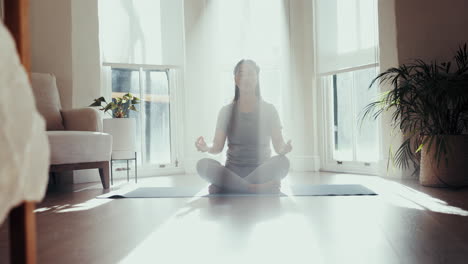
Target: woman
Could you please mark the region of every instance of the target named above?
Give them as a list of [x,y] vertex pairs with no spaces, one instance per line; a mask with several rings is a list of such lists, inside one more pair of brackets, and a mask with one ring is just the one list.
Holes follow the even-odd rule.
[[[214,154],[220,153],[223,149],[227,137],[228,143],[227,159],[225,167],[216,160],[205,158],[200,160],[197,164],[197,170],[200,176],[211,183],[209,189],[210,193],[216,193],[224,191],[231,191],[255,193],[260,192],[279,192],[281,180],[287,175],[289,168],[289,160],[284,156],[292,150],[291,141],[285,143],[282,134],[282,129],[278,114],[274,106],[261,99],[259,85],[259,68],[253,60],[241,60],[235,67],[234,71],[235,83],[235,96],[232,103],[223,107],[219,112],[213,144],[210,148],[202,137],[197,138],[195,145],[199,151]],[[271,157],[270,140],[271,140],[278,156]]]

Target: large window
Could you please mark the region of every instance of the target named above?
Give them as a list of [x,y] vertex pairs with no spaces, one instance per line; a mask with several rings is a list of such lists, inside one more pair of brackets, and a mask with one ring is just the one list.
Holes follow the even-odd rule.
[[179,163],[178,155],[175,138],[175,130],[177,116],[175,107],[176,95],[175,97],[177,69],[163,66],[156,66],[132,64],[115,64],[107,63],[109,83],[112,97],[117,97],[129,92],[140,98],[141,102],[137,107],[137,111],[131,111],[129,117],[136,119],[137,127],[137,136],[136,140],[137,144],[137,153],[140,164],[143,168],[160,168],[177,167]]
[[366,163],[375,162],[379,161],[379,134],[377,122],[366,120],[361,123],[362,110],[370,101],[376,98],[377,94],[376,89],[367,89],[372,80],[377,74],[378,68],[374,67],[369,68],[340,73],[329,76],[323,77],[327,105],[330,106],[327,112],[327,118],[332,129],[327,132],[331,134],[329,142],[332,146],[331,156],[333,160],[340,162],[346,161],[347,162],[354,161]]
[[177,93],[181,88],[184,79],[183,72],[178,69],[183,69],[184,59],[184,21],[183,0],[99,0],[99,35],[101,56],[103,64],[102,71],[102,92],[106,98],[129,92],[141,98],[141,102],[137,107],[138,112],[133,112],[129,115],[137,120],[137,150],[139,170],[143,176],[178,173],[182,172],[180,158],[183,139],[183,130],[176,126],[182,126],[181,107]]
[[326,170],[349,172],[376,173],[377,165],[380,160],[379,120],[367,120],[361,123],[360,119],[364,107],[377,97],[378,89],[369,89],[370,82],[377,76],[379,69],[377,31],[377,0],[316,0],[315,4],[317,72],[321,97],[323,123],[322,136],[322,168]]

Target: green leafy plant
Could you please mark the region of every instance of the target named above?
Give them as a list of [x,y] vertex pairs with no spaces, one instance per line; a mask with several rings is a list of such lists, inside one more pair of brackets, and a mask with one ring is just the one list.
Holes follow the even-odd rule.
[[370,89],[375,82],[391,84],[391,89],[381,94],[379,99],[369,104],[364,108],[361,120],[371,117],[375,119],[383,113],[392,110],[391,120],[393,128],[401,130],[405,139],[394,154],[391,148],[389,157],[396,167],[408,168],[412,161],[416,173],[419,168],[418,154],[424,146],[431,150],[431,145],[435,143],[435,158],[438,166],[443,156],[447,167],[447,154],[451,147],[446,141],[445,135],[459,135],[467,132],[468,124],[468,63],[467,44],[457,50],[454,61],[439,63],[435,61],[427,63],[419,59],[415,60],[411,63],[391,68],[383,72],[373,79],[369,87]]
[[89,106],[94,107],[99,106],[101,110],[106,113],[110,110],[112,114],[111,114],[113,118],[128,118],[129,110],[137,111],[135,105],[140,103],[140,99],[134,96],[130,93],[126,93],[121,97],[114,97],[111,102],[107,103],[104,97],[98,98],[93,100],[95,101]]

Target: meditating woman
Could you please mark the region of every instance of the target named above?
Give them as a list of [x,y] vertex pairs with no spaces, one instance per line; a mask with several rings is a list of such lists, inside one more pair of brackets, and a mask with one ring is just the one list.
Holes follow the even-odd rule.
[[[227,159],[224,166],[216,160],[207,158],[201,159],[197,164],[197,170],[200,176],[211,183],[209,189],[210,193],[229,192],[245,192],[249,193],[266,192],[279,192],[281,180],[288,174],[289,162],[285,155],[292,150],[291,141],[284,142],[281,123],[277,111],[273,105],[262,100],[260,95],[259,78],[260,69],[253,60],[241,60],[235,67],[234,71],[235,87],[235,94],[233,102],[221,109],[218,116],[215,135],[212,146],[208,146],[202,136],[196,140],[195,145],[199,151],[218,155],[223,149],[227,138],[228,142]],[[271,158],[270,140],[278,155]]]

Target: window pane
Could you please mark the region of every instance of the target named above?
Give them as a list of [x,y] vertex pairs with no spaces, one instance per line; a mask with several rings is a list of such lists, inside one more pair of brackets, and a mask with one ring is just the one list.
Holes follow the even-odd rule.
[[161,6],[159,0],[125,0],[121,1],[111,0],[99,0],[99,28],[101,47],[104,62],[137,63],[161,64],[163,60],[162,39],[163,28],[161,18]]
[[171,163],[171,154],[170,119],[170,97],[167,73],[165,71],[147,70],[145,72],[146,84],[143,92],[142,105],[142,111],[144,118],[143,128],[145,137],[144,138],[143,143],[145,154],[144,162],[152,164],[167,164]]
[[376,63],[378,62],[378,39],[377,0],[315,0],[316,15],[315,19],[317,47],[316,51],[317,57],[317,67],[319,73],[326,73]]
[[353,73],[341,73],[333,77],[333,91],[334,125],[334,142],[333,159],[341,161],[353,161],[353,123],[354,119],[350,110],[352,110],[351,99],[352,93],[353,77]]
[[171,164],[171,160],[170,109],[170,99],[168,75],[166,71],[152,70],[147,70],[143,71],[142,85],[140,85],[140,72],[138,69],[114,69],[112,71],[112,96],[117,97],[129,92],[140,98],[141,102],[136,107],[139,112],[130,111],[128,117],[136,119],[136,142],[139,162],[143,165],[156,164]]
[[[375,162],[379,160],[379,147],[378,126],[378,122],[372,119],[368,119],[357,126],[356,137],[356,161]],[[355,83],[354,88],[354,103],[355,111],[358,120],[361,117],[364,107],[377,97],[378,93],[378,89],[369,89],[369,86],[373,78],[375,78],[377,74],[377,68],[372,68],[368,69],[360,70],[354,73],[354,79]]]
[[379,160],[379,149],[378,122],[373,120],[367,120],[361,124],[359,121],[365,106],[372,100],[376,98],[378,91],[377,89],[368,89],[370,83],[377,73],[377,68],[371,68],[367,69],[359,70],[337,74],[328,78],[333,78],[333,115],[334,133],[333,138],[334,142],[333,159],[340,161],[374,162]]

